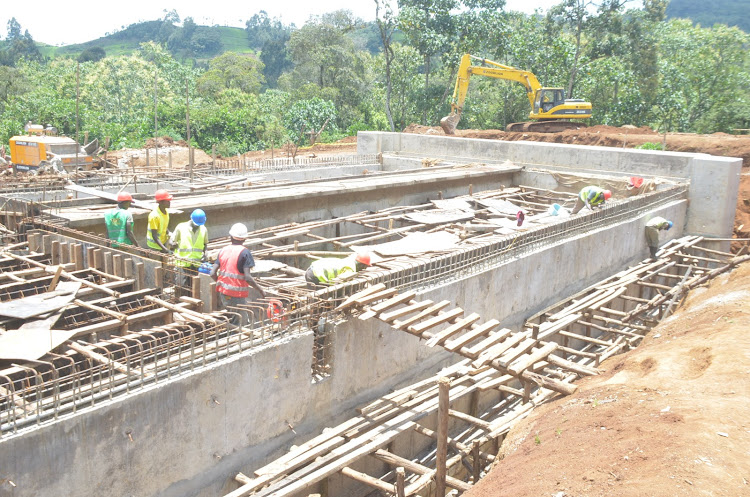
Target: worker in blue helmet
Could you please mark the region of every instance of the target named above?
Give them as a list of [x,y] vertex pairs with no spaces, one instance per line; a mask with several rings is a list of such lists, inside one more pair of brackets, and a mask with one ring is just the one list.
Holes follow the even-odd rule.
[[650,253],[651,258],[656,259],[656,254],[659,247],[659,231],[666,231],[672,228],[673,222],[658,216],[647,221],[645,229],[645,233]]
[[191,213],[190,220],[177,225],[169,241],[171,246],[175,247],[174,252],[175,259],[173,264],[177,267],[175,282],[178,288],[185,290],[190,287],[188,278],[197,275],[197,270],[201,263],[207,260],[206,250],[209,241],[207,233],[205,212],[201,209],[196,209]]

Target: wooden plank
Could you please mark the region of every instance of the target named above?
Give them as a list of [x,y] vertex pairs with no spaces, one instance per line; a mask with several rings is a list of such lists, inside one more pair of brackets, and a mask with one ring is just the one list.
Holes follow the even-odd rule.
[[522,373],[522,377],[533,382],[542,387],[567,395],[574,393],[578,387],[576,385],[546,377],[536,373],[527,370]]
[[389,323],[398,318],[414,312],[420,311],[432,305],[434,301],[428,300],[423,301],[415,303],[403,308],[392,311],[385,313],[381,313],[378,319]]
[[492,361],[492,366],[500,368],[507,368],[511,362],[530,349],[538,342],[532,338],[526,338],[525,340],[506,352],[500,357]]
[[425,320],[407,327],[408,331],[415,334],[420,334],[429,329],[447,322],[451,322],[463,314],[464,310],[461,308],[454,308],[447,312],[441,313],[434,317]]
[[486,338],[474,346],[464,352],[464,350],[461,350],[462,354],[471,358],[476,358],[480,353],[506,339],[511,333],[511,329],[504,328],[494,333],[491,334]]
[[422,320],[426,317],[431,316],[435,314],[452,303],[448,300],[444,300],[427,308],[415,316],[414,316],[403,321],[398,321],[393,323],[392,326],[396,329],[401,329],[408,328],[412,324]]
[[544,340],[570,325],[572,323],[581,318],[581,314],[576,313],[568,315],[556,321],[547,321],[541,324],[536,338],[540,340]]
[[426,346],[433,347],[440,344],[449,338],[475,323],[477,321],[482,318],[478,314],[472,313],[467,317],[459,320],[454,324],[442,331],[436,334],[426,342]]
[[601,345],[606,347],[612,345],[612,343],[594,338],[581,335],[574,333],[563,331],[558,332],[560,335],[594,344]]
[[[383,449],[379,449],[372,454],[373,456],[386,463],[392,466],[400,466],[413,473],[421,475],[432,475],[435,471],[418,463],[394,454]],[[468,491],[471,487],[471,485],[456,478],[448,476],[446,478],[446,484],[451,487],[463,491]]]
[[462,348],[487,333],[500,324],[499,320],[492,319],[478,326],[473,326],[471,330],[463,335],[445,343],[444,348],[449,351],[453,352]]
[[357,299],[383,290],[386,288],[384,284],[380,283],[366,288],[354,294],[349,297],[342,303],[333,310],[337,311],[354,305]]
[[581,375],[588,376],[598,375],[599,371],[595,368],[588,367],[559,357],[555,355],[550,355],[545,359],[551,364],[576,373]]
[[450,406],[450,399],[449,395],[450,385],[450,379],[441,376],[438,381],[439,389],[438,420],[437,435],[435,487],[435,496],[445,496],[447,466],[446,468],[448,443],[447,444]]
[[450,416],[467,422],[473,425],[483,429],[487,431],[491,431],[491,424],[488,422],[467,414],[452,409],[448,411]]
[[528,333],[517,333],[512,335],[506,340],[491,347],[481,352],[477,358],[477,359],[472,362],[472,367],[478,368],[490,363],[496,358],[528,337]]
[[355,304],[360,306],[372,303],[373,302],[387,298],[389,298],[397,293],[397,289],[386,289],[381,291],[374,293],[355,299]]
[[524,356],[517,359],[510,364],[507,369],[509,373],[517,376],[523,371],[537,362],[545,358],[557,349],[558,345],[554,342],[550,342],[538,349],[532,351]]
[[360,482],[377,489],[390,493],[396,493],[395,485],[387,483],[379,479],[358,471],[356,471],[348,467],[344,467],[340,471],[343,475]]
[[399,294],[388,300],[375,305],[370,308],[370,311],[377,313],[379,313],[400,304],[409,302],[413,298],[416,296],[416,292],[410,291],[405,293]]

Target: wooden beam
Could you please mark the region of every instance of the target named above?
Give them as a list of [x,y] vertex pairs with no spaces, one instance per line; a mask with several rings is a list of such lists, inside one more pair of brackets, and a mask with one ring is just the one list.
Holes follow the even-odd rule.
[[343,475],[372,487],[392,494],[397,492],[395,485],[383,481],[361,472],[354,470],[348,467],[344,467],[340,471]]
[[447,444],[448,432],[448,426],[450,406],[449,392],[450,388],[450,379],[442,377],[438,380],[439,390],[438,419],[438,423],[437,434],[438,432],[436,455],[436,474],[435,478],[436,484],[435,495],[441,497],[445,497],[447,468],[446,467],[448,442]]

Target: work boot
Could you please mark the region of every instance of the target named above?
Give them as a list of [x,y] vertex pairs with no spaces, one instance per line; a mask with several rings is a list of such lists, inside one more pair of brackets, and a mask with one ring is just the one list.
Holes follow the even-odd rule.
[[658,248],[659,247],[649,247],[650,253],[650,257],[653,259],[657,259],[656,252],[657,254]]

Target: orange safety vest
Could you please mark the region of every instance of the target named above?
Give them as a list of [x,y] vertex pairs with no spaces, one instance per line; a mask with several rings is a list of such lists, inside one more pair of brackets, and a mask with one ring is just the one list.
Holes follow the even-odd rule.
[[245,248],[243,245],[236,245],[232,244],[222,248],[218,255],[219,266],[217,284],[217,291],[231,297],[248,297],[249,293],[249,285],[245,279],[244,274],[237,274],[237,268],[238,260],[240,255]]

